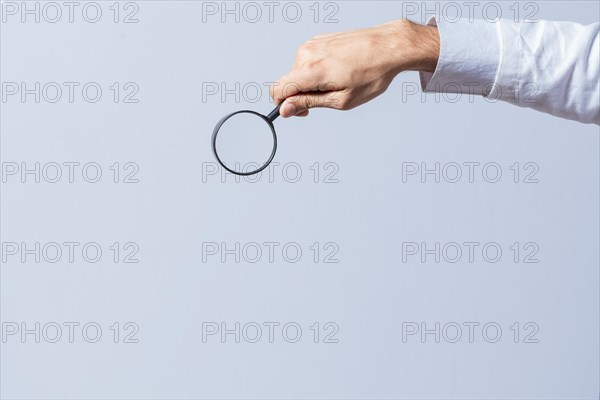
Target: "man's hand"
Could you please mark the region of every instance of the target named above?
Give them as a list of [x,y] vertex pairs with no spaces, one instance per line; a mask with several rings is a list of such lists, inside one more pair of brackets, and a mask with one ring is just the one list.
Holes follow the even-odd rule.
[[308,109],[316,107],[325,107],[343,110],[351,109],[376,97],[385,91],[396,75],[405,70],[434,71],[437,63],[439,52],[439,35],[437,28],[420,25],[403,19],[371,28],[317,36],[300,46],[291,72],[279,79],[277,84],[271,86],[270,94],[276,104],[284,102],[279,113],[284,117],[308,115]]

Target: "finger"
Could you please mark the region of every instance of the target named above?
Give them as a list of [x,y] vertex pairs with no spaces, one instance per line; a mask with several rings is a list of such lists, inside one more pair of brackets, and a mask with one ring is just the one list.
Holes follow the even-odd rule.
[[320,34],[315,36],[310,40],[319,40],[333,37],[341,34],[345,32],[335,32],[333,33]]
[[278,104],[282,102],[287,98],[302,92],[309,92],[314,90],[318,90],[318,80],[307,78],[305,74],[298,69],[294,69],[289,73],[280,78],[277,82],[270,87],[270,94],[275,104]]
[[304,91],[308,91],[312,90],[313,85],[311,85],[307,82],[300,80],[297,74],[293,71],[288,74],[282,77],[273,85],[273,93],[272,98],[275,103],[278,104],[282,102],[287,98],[291,96],[295,95]]
[[305,117],[309,115],[309,110],[305,110],[300,112],[295,115],[297,117]]
[[309,110],[309,109],[319,107],[325,107],[336,108],[336,102],[332,100],[333,98],[331,93],[325,92],[310,92],[299,94],[286,98],[280,110],[280,115],[285,118],[299,114]]

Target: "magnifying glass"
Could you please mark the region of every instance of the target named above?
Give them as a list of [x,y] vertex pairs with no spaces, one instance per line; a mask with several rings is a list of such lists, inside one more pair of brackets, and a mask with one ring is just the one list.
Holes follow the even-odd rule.
[[269,165],[275,156],[277,148],[277,137],[273,122],[280,115],[279,112],[282,102],[266,116],[257,112],[249,110],[236,111],[225,116],[218,122],[213,131],[212,140],[212,151],[219,164],[226,170],[235,175],[247,176],[259,173]]

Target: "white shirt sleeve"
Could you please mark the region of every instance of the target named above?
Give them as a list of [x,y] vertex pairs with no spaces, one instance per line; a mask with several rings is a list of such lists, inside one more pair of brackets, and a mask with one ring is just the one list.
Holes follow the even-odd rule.
[[528,107],[557,116],[582,122],[600,124],[600,41],[599,37],[600,23],[585,26],[577,23],[544,21],[514,23],[510,20],[501,20],[495,23],[482,20],[461,20],[456,22],[438,21],[431,19],[428,24],[438,26],[440,37],[440,53],[437,67],[434,73],[420,73],[421,83],[424,91],[474,94],[505,101],[523,107]]

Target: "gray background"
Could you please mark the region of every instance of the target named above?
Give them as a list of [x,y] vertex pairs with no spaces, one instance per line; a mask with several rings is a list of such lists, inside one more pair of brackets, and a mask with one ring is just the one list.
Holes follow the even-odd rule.
[[[416,73],[401,74],[383,96],[350,112],[315,110],[308,119],[277,120],[280,146],[276,162],[300,164],[303,178],[291,184],[276,173],[271,183],[264,174],[257,183],[202,176],[203,165],[214,165],[209,143],[212,127],[223,114],[246,107],[267,113],[272,107],[265,88],[259,101],[211,96],[203,101],[203,83],[270,82],[289,71],[297,47],[315,34],[375,25],[402,16],[402,2],[338,2],[337,23],[314,22],[309,2],[300,2],[304,17],[292,24],[276,12],[274,22],[221,21],[213,16],[202,22],[202,2],[138,1],[137,24],[114,23],[106,2],[100,23],[85,23],[77,13],[75,23],[22,23],[13,18],[1,25],[1,82],[99,82],[105,91],[100,102],[90,104],[77,97],[73,104],[9,100],[1,105],[1,162],[98,162],[104,177],[93,185],[77,177],[74,183],[20,182],[16,176],[1,185],[1,242],[99,242],[104,250],[101,262],[24,262],[11,257],[1,267],[1,322],[33,323],[96,322],[103,327],[104,337],[94,345],[83,340],[35,343],[12,335],[1,347],[1,396],[10,398],[594,398],[599,394],[599,129],[505,104],[463,97],[458,103],[414,94],[403,101],[403,83],[413,86],[419,81]],[[479,255],[474,263],[420,262],[416,256],[402,263],[402,242],[467,242],[499,242],[504,252],[499,263],[486,263]],[[461,162],[500,163],[503,175],[499,183],[487,183],[478,174],[474,183],[421,182],[417,177],[402,181],[402,162]],[[202,322],[233,323],[296,322],[303,327],[303,339],[293,344],[276,337],[275,343],[221,342],[216,336],[202,343]],[[280,252],[272,264],[264,257],[256,263],[202,259],[202,242],[270,242],[299,242],[304,254],[298,263],[285,262]],[[402,322],[461,323],[498,323],[504,331],[499,343],[487,343],[479,333],[472,344],[464,337],[457,343],[402,339]],[[540,1],[536,18],[596,22],[599,14],[598,2]],[[115,162],[139,164],[138,184],[112,183],[108,167]],[[139,264],[113,263],[108,248],[113,243],[137,242]],[[113,103],[108,88],[114,82],[139,84],[136,104]],[[137,322],[139,343],[114,343],[108,327],[114,323]],[[511,243],[537,242],[539,263],[512,262]],[[539,183],[513,183],[509,165],[535,161]],[[537,343],[514,343],[509,327],[515,322],[538,324]],[[313,343],[309,325],[336,322],[338,343]],[[309,245],[336,242],[338,263],[313,262]],[[336,162],[338,183],[323,183],[324,163]],[[322,168],[316,184],[310,166],[318,162]],[[512,2],[498,2],[508,19]]]

